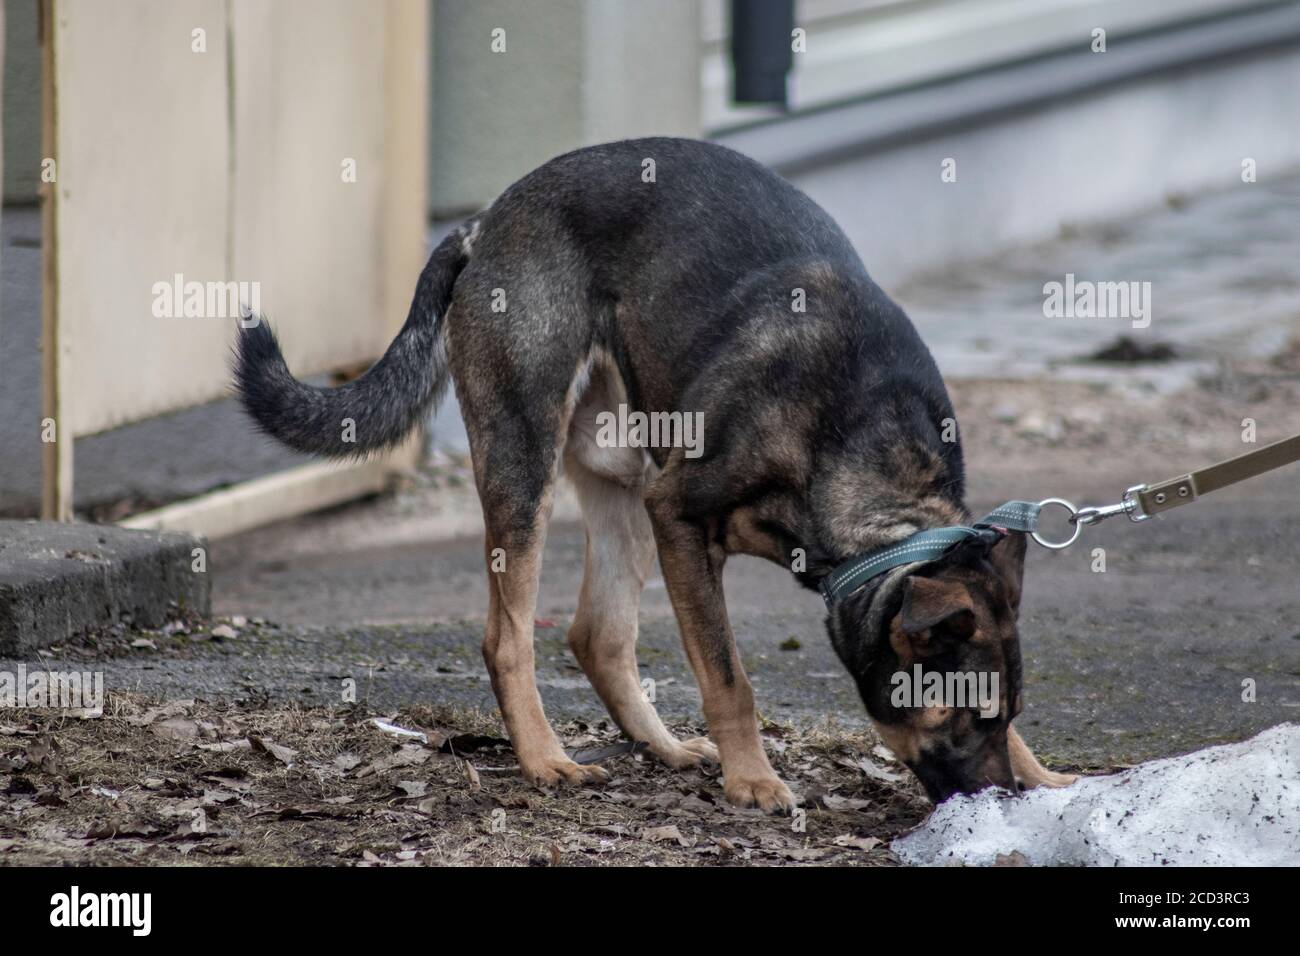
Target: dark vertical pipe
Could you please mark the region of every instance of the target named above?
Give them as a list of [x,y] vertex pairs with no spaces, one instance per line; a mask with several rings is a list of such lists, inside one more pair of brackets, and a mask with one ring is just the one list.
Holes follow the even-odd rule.
[[736,103],[764,103],[787,107],[787,75],[793,64],[792,33],[794,26],[794,0],[731,0],[731,50],[733,65],[733,98]]

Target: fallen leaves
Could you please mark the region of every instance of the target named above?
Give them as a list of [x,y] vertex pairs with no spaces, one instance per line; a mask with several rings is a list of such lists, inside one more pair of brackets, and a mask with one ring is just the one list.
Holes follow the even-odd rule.
[[111,695],[104,720],[73,723],[33,712],[27,725],[0,727],[0,832],[5,862],[90,863],[167,863],[198,855],[243,863],[415,866],[433,863],[580,865],[590,862],[680,864],[889,865],[888,839],[917,822],[926,810],[910,777],[893,772],[892,755],[875,751],[872,738],[840,732],[810,732],[765,721],[762,736],[777,769],[807,799],[797,822],[735,809],[724,801],[717,768],[675,772],[652,760],[605,721],[557,726],[570,756],[607,767],[612,777],[607,785],[540,792],[519,778],[513,753],[492,717],[419,708],[378,716],[352,708],[276,708],[185,700],[152,703],[129,695]]

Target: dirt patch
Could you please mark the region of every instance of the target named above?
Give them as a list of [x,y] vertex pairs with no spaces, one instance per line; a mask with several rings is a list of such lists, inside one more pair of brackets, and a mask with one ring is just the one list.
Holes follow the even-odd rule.
[[[484,714],[417,707],[382,715],[354,705],[336,709],[156,700],[129,694],[108,695],[102,717],[80,719],[52,710],[0,711],[0,863],[99,865],[599,865],[622,864],[711,865],[745,864],[898,865],[888,842],[921,820],[930,809],[914,781],[872,735],[825,726],[804,729],[767,723],[763,737],[775,768],[804,800],[802,812],[789,819],[733,809],[724,801],[717,769],[671,772],[626,743],[610,724],[573,722],[556,727],[571,754],[609,768],[613,781],[601,788],[541,792],[520,780],[500,722]],[[701,728],[678,726],[681,735],[699,735]]]
[[1110,459],[1101,452],[1119,453],[1127,467],[1157,467],[1160,472],[1146,476],[1135,470],[1133,479],[1161,477],[1251,450],[1243,441],[1244,418],[1258,422],[1258,446],[1281,439],[1300,431],[1300,339],[1298,335],[1281,351],[1266,360],[1220,362],[1192,386],[1169,394],[1119,376],[1112,381],[1079,381],[1061,377],[1038,380],[958,379],[948,382],[959,421],[970,474],[1020,474],[1027,469],[1085,475],[1096,474]]

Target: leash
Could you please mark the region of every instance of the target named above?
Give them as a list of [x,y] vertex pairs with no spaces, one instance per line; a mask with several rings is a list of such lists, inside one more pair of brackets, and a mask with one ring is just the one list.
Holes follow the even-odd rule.
[[[1016,500],[1006,502],[970,526],[952,526],[922,531],[898,542],[844,561],[821,581],[821,591],[828,608],[875,576],[904,564],[935,560],[959,546],[978,539],[990,546],[1010,530],[1029,534],[1038,544],[1052,550],[1061,550],[1076,542],[1084,528],[1123,513],[1133,522],[1145,521],[1160,513],[1196,500],[1201,496],[1300,460],[1300,434],[1190,473],[1149,485],[1141,484],[1127,488],[1118,504],[1078,508],[1063,498],[1048,498],[1036,503]],[[1066,540],[1052,541],[1040,534],[1037,523],[1041,512],[1047,506],[1065,507],[1074,530]]]

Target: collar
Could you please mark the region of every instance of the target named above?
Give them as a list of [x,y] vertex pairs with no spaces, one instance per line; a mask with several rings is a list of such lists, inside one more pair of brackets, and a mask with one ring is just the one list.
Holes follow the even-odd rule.
[[988,539],[990,544],[1007,531],[1036,532],[1040,504],[1013,500],[1003,504],[970,526],[950,526],[920,531],[902,540],[848,559],[839,565],[821,581],[820,589],[828,608],[879,574],[905,564],[935,560],[965,542],[975,539]]

